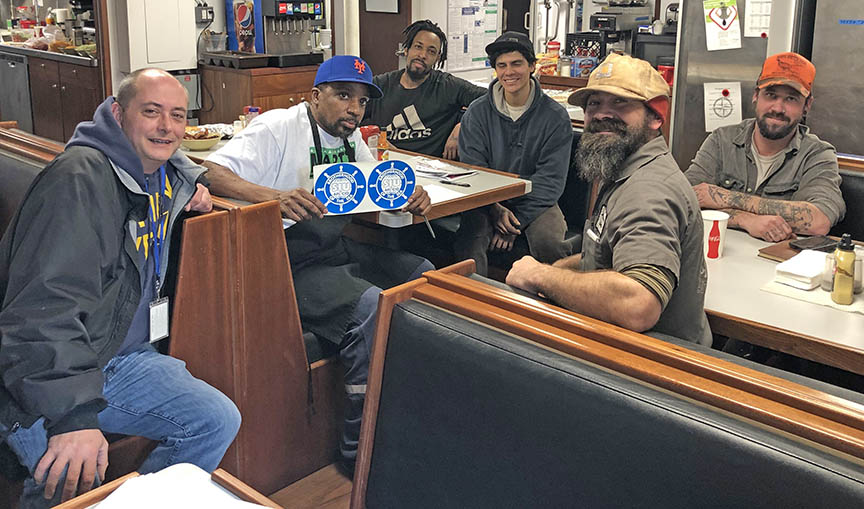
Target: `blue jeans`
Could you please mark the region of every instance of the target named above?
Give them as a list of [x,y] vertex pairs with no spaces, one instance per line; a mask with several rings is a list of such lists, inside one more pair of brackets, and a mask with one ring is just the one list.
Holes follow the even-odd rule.
[[[348,401],[343,432],[340,444],[340,453],[345,462],[353,464],[356,460],[367,381],[376,321],[378,297],[382,290],[372,285],[362,294],[351,315],[347,331],[340,345],[339,356],[345,369],[344,380]],[[436,269],[429,261],[423,260],[406,281],[418,279],[424,272]]]
[[[209,472],[216,469],[228,447],[232,442],[240,426],[240,414],[233,402],[220,392],[206,383],[193,377],[185,368],[185,363],[172,357],[160,354],[148,345],[145,349],[112,358],[103,370],[105,378],[103,392],[109,406],[98,414],[100,429],[105,433],[141,436],[160,442],[137,471],[143,474],[157,471],[177,463],[192,463]],[[39,461],[47,449],[47,435],[44,425],[44,417],[40,419],[28,429],[20,428],[7,437],[7,442],[31,475],[25,482],[21,503],[21,508],[53,506],[59,502],[62,491],[63,479],[59,483],[53,501],[43,499],[44,486],[36,483],[32,476]]]

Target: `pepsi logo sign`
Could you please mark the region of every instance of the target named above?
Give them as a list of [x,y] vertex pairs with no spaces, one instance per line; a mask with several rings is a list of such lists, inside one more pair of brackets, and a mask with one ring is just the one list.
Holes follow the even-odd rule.
[[236,15],[240,26],[243,28],[248,28],[252,23],[253,14],[251,10],[245,3],[238,6]]

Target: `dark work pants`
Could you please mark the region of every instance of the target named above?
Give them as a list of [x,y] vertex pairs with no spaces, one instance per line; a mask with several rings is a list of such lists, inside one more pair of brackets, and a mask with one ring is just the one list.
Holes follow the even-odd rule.
[[[531,255],[542,263],[552,263],[573,254],[574,250],[570,243],[565,240],[567,224],[557,203],[542,213],[529,225],[521,230],[526,237]],[[457,260],[474,259],[476,264],[476,273],[486,277],[488,270],[488,259],[487,255],[494,230],[487,207],[483,207],[462,213],[459,229],[456,234],[454,244],[454,253]]]
[[[345,461],[352,462],[356,460],[364,401],[376,321],[377,303],[381,288],[373,286],[367,289],[361,296],[350,317],[347,331],[339,347],[339,357],[345,369],[344,383],[348,401],[343,434],[340,443],[340,452]],[[417,279],[424,272],[435,269],[430,262],[424,260],[407,280]]]

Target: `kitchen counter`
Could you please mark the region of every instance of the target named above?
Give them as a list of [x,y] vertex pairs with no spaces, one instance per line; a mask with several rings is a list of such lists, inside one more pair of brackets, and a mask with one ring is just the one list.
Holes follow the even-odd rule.
[[88,67],[98,67],[98,60],[94,58],[90,58],[40,50],[15,45],[5,44],[0,44],[0,52],[9,53],[39,58]]

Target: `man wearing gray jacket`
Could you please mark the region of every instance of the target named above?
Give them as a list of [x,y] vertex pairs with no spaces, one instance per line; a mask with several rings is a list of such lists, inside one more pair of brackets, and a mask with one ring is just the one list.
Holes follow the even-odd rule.
[[99,484],[106,472],[108,446],[104,433],[144,436],[159,443],[137,471],[147,474],[177,463],[189,462],[209,471],[215,470],[240,426],[240,415],[234,404],[216,389],[190,375],[182,361],[158,353],[153,344],[168,335],[168,303],[162,288],[169,266],[171,231],[184,211],[206,212],[212,208],[209,192],[200,181],[203,171],[178,150],[185,131],[187,95],[175,78],[162,70],[146,69],[133,73],[121,83],[116,98],[110,97],[96,110],[93,121],[79,124],[64,151],[36,177],[0,244],[0,446],[4,440],[28,471],[20,504],[24,508],[53,506]]
[[455,253],[458,259],[474,258],[479,275],[487,272],[487,250],[509,251],[518,235],[525,234],[532,256],[548,264],[573,253],[565,240],[566,222],[557,204],[566,183],[572,139],[572,128],[566,109],[544,94],[537,79],[533,77],[536,59],[531,42],[526,35],[515,32],[507,32],[485,48],[498,77],[490,85],[486,95],[475,100],[464,114],[459,139],[460,162],[513,173],[531,181],[532,189],[528,195],[465,213],[455,239]]

